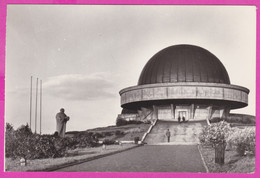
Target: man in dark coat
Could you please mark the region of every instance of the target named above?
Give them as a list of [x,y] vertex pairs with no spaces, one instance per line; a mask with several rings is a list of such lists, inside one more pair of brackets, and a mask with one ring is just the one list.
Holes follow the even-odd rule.
[[181,117],[179,115],[178,117],[178,121],[180,124],[181,120]]
[[182,119],[183,122],[185,122],[185,116],[183,116]]
[[167,129],[166,134],[168,142],[170,142],[170,138],[171,134],[169,130],[170,129]]
[[66,136],[65,135],[66,129],[66,124],[67,122],[70,118],[65,114],[65,110],[62,108],[61,108],[59,113],[56,114],[56,131],[57,131],[59,136],[62,137]]

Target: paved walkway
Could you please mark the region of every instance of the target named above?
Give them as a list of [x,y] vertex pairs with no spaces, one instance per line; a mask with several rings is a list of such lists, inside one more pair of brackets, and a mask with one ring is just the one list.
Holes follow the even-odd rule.
[[197,145],[161,145],[147,145],[130,150],[112,155],[76,165],[57,170],[57,172],[206,172],[206,171],[200,156]]

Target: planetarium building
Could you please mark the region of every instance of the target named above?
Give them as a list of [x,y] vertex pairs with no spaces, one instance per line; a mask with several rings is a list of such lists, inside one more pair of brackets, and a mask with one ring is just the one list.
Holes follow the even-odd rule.
[[217,57],[207,50],[197,46],[189,45],[175,45],[166,48],[155,54],[147,63],[144,67],[139,78],[137,85],[120,90],[122,112],[119,116],[125,119],[146,120],[168,120],[177,121],[179,117],[185,117],[185,120],[193,121],[200,120],[209,120],[215,117],[222,118],[228,116],[230,110],[235,109],[242,108],[248,105],[248,97],[249,91],[247,88],[231,84],[228,73],[223,65]]

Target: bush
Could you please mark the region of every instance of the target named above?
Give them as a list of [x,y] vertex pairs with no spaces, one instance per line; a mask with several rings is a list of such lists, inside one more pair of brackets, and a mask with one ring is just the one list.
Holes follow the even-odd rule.
[[33,134],[31,130],[28,125],[22,126],[15,131],[10,124],[6,124],[5,141],[5,156],[12,158],[20,158],[22,157],[26,159],[31,159],[52,158],[65,156],[67,149],[74,149],[78,147],[89,147],[98,146],[97,140],[93,138],[91,134],[80,134],[75,137],[69,138],[71,137],[60,138],[62,137],[57,137],[53,135],[45,135]]
[[119,117],[118,117],[116,121],[116,126],[121,126],[129,124],[128,123],[128,121],[126,121],[126,120]]
[[[73,137],[73,141],[74,139],[76,144],[77,142],[76,147],[82,148],[89,147],[94,147],[99,146],[98,141],[99,140],[94,137],[93,136],[92,134],[80,134],[75,137]],[[73,149],[75,147],[72,143],[72,145],[71,149]]]
[[105,139],[103,142],[103,144],[108,145],[110,145],[115,144],[115,140],[109,139]]
[[242,156],[244,155],[246,151],[247,151],[255,155],[255,127],[251,128],[248,127],[244,129],[234,128],[232,133],[228,139],[229,142],[236,147],[236,150],[239,155]]
[[7,123],[6,125],[5,134],[5,153],[6,157],[12,157],[14,153],[16,146],[17,142],[15,140],[15,135],[13,127],[11,124]]
[[230,133],[231,128],[229,124],[227,122],[221,121],[222,122],[214,123],[212,124],[203,128],[201,134],[199,135],[199,139],[202,144],[211,146],[215,147],[217,143],[222,143],[226,142],[227,139]]
[[102,133],[96,132],[97,133],[93,133],[92,136],[94,139],[104,138],[104,135]]
[[135,137],[134,140],[135,144],[138,144],[138,141],[141,139],[139,137]]
[[[10,132],[14,131],[13,127],[10,123],[6,123],[6,129],[5,127],[6,131],[6,132]],[[27,125],[28,125],[28,124],[27,123]]]
[[125,133],[123,131],[117,130],[115,132],[116,137],[117,136],[123,136]]
[[103,134],[104,136],[108,136],[108,137],[113,135],[113,133],[109,132],[104,132]]
[[5,137],[6,143],[5,147],[6,153],[5,152],[6,157],[17,158],[23,157],[27,159],[36,159],[52,157],[58,157],[62,156],[62,150],[61,152],[55,148],[54,143],[55,137],[50,135],[48,136],[44,135],[42,136],[35,134],[32,133],[31,130],[28,125],[22,126],[16,130],[10,130],[6,128],[6,133]]

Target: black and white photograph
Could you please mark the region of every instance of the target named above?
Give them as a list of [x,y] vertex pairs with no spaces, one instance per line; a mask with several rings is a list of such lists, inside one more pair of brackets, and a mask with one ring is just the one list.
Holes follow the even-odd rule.
[[255,173],[256,87],[256,6],[216,5],[52,5],[8,4],[6,22],[5,97],[5,172],[138,172],[197,173]]

